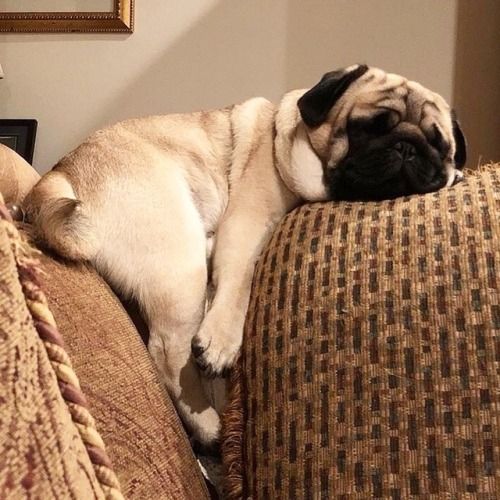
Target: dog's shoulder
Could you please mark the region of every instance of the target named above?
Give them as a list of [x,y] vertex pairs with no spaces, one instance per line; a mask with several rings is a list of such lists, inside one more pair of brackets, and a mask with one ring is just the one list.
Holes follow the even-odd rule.
[[268,100],[262,97],[255,97],[234,106],[231,112],[231,120],[234,133],[238,140],[245,140],[245,137],[254,137],[256,131],[259,131],[273,123],[275,112],[275,105]]

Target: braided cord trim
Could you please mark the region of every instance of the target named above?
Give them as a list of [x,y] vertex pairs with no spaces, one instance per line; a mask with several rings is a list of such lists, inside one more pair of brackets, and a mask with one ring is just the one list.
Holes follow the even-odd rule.
[[39,282],[37,275],[41,272],[37,266],[38,262],[29,255],[34,252],[27,248],[14,224],[7,208],[0,202],[0,218],[7,222],[6,227],[7,234],[11,241],[13,251],[22,288],[26,298],[26,302],[38,334],[44,345],[57,379],[62,397],[66,403],[93,465],[97,479],[102,488],[107,500],[124,500],[117,477],[112,469],[112,464],[106,452],[104,443],[96,428],[95,421],[88,410],[88,403],[81,389],[77,375],[74,371],[69,357],[64,347],[64,343]]

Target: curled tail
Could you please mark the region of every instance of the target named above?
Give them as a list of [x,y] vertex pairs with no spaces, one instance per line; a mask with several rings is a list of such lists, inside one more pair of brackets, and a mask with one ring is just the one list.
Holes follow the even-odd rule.
[[64,257],[73,260],[90,260],[95,256],[97,248],[97,238],[89,217],[82,202],[77,199],[70,183],[64,175],[56,171],[52,171],[41,179],[28,195],[23,203],[28,219],[32,224],[35,238]]

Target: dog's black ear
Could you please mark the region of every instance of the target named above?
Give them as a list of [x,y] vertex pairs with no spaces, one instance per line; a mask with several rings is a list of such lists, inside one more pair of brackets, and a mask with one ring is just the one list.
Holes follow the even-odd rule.
[[467,143],[459,122],[457,118],[455,110],[452,110],[451,114],[452,120],[452,128],[456,146],[456,150],[454,158],[455,166],[460,169],[464,167],[467,157]]
[[333,71],[325,74],[322,78],[320,82],[304,94],[298,101],[298,106],[303,120],[306,125],[310,127],[315,127],[324,122],[329,112],[334,105],[352,83],[363,75],[369,68],[365,65],[359,65],[351,71],[341,70]]

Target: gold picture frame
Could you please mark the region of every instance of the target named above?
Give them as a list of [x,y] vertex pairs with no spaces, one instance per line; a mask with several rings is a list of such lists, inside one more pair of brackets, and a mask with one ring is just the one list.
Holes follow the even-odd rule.
[[107,12],[0,12],[0,32],[7,33],[123,33],[132,33],[134,21],[134,0],[113,0],[113,11]]

